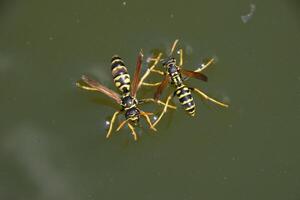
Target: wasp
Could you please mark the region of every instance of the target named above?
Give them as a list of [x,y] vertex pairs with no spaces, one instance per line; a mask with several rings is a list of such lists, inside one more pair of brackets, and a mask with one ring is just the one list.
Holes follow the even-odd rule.
[[199,89],[192,87],[188,87],[184,82],[189,78],[195,78],[207,82],[208,79],[207,76],[202,73],[201,72],[211,64],[213,63],[214,59],[209,60],[207,63],[202,65],[202,67],[194,71],[186,70],[182,68],[183,64],[183,50],[179,48],[179,53],[180,59],[178,65],[176,59],[172,55],[179,40],[177,39],[173,44],[170,52],[167,58],[161,60],[163,66],[165,70],[164,72],[153,68],[156,66],[149,69],[152,72],[154,72],[164,76],[163,81],[156,83],[149,83],[143,82],[142,85],[149,86],[158,86],[156,91],[154,95],[154,99],[158,100],[166,86],[170,83],[175,86],[175,91],[168,96],[166,101],[165,106],[161,114],[153,124],[154,128],[161,119],[166,112],[170,101],[173,97],[177,96],[182,107],[190,116],[194,116],[196,111],[195,107],[195,103],[191,92],[195,92],[205,99],[210,101],[220,106],[224,107],[228,107],[228,105],[214,99],[210,97]]
[[[116,119],[120,113],[124,113],[125,119],[118,127],[115,131],[119,131],[126,124],[127,124],[135,141],[138,139],[137,135],[135,131],[135,127],[139,122],[141,116],[144,117],[152,130],[157,131],[153,125],[148,115],[152,115],[154,113],[145,112],[138,108],[138,105],[143,103],[152,102],[160,104],[166,106],[170,108],[176,109],[177,108],[171,105],[167,105],[161,101],[157,101],[152,98],[137,100],[136,95],[138,90],[141,85],[140,82],[139,77],[141,70],[143,54],[140,52],[137,59],[137,63],[132,82],[131,81],[130,76],[126,67],[123,60],[117,55],[113,56],[111,60],[111,69],[113,80],[115,85],[119,90],[121,94],[119,94],[103,85],[97,81],[85,75],[81,76],[81,81],[76,83],[77,86],[85,90],[94,91],[100,92],[106,95],[115,101],[121,108],[113,114],[106,137],[106,138],[110,138],[113,127],[113,125]],[[153,65],[156,65],[160,58],[159,55]],[[144,75],[142,79],[145,79]],[[83,82],[84,84],[80,83]]]

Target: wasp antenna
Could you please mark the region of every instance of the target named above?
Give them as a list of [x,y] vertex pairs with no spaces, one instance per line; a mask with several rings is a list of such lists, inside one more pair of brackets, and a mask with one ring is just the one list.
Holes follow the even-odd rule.
[[180,39],[176,39],[173,44],[170,52],[169,57],[172,55],[179,40]]

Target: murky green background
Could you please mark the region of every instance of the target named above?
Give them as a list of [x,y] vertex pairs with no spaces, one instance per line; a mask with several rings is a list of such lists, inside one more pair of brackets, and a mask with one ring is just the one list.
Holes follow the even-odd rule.
[[[0,3],[0,182],[0,200],[101,199],[173,199],[186,200],[195,199],[215,200],[219,199],[238,200],[300,200],[300,133],[299,129],[300,115],[299,98],[300,68],[300,2],[295,0],[250,1],[246,0],[216,1],[209,0],[197,1],[109,1],[99,0],[81,1],[77,0],[43,1],[36,0],[12,1],[7,0]],[[180,109],[175,112],[169,112],[157,128],[159,132],[155,135],[146,128],[137,130],[141,134],[139,142],[134,143],[127,128],[105,140],[105,120],[109,119],[118,106],[104,95],[80,90],[74,84],[81,74],[88,74],[98,79],[110,88],[114,88],[110,73],[110,57],[117,53],[123,57],[131,73],[134,69],[137,53],[142,47],[146,56],[158,49],[166,52],[175,38],[180,38],[180,45],[185,51],[185,68],[194,69],[205,58],[213,56],[218,57],[218,62],[204,73],[210,78],[208,84],[193,79],[188,81],[189,85],[199,87],[212,96],[230,103],[230,109],[220,108],[195,96],[198,114],[192,119]],[[250,3],[257,5],[252,17],[246,24],[240,18],[250,12]],[[146,111],[160,112],[160,108],[153,105],[142,106]],[[144,90],[138,95],[151,96],[154,90]]]

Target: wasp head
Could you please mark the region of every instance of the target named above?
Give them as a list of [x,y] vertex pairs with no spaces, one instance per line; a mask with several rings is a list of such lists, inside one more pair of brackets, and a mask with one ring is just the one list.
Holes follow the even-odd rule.
[[175,65],[176,63],[176,62],[175,58],[171,57],[169,57],[167,58],[162,60],[162,63],[164,67],[168,67],[170,65]]
[[140,115],[140,111],[135,107],[128,109],[125,114],[125,118],[130,120],[134,125],[137,125],[139,121]]
[[176,65],[176,59],[174,58],[170,57],[164,60],[163,61],[163,65],[166,69],[170,75],[171,75],[177,72],[178,70],[177,66]]

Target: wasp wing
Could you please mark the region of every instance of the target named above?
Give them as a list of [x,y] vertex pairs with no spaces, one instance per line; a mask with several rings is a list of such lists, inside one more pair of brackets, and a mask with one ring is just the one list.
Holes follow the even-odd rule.
[[194,78],[207,82],[208,79],[207,76],[199,72],[189,71],[191,70],[180,69],[180,72],[186,76],[189,77]]
[[130,93],[132,97],[135,97],[138,89],[139,81],[139,76],[141,72],[142,61],[143,55],[141,50],[137,59],[137,63],[135,72],[133,78],[132,84],[131,85],[131,89]]
[[154,99],[157,99],[155,100],[159,99],[160,96],[167,85],[169,81],[169,75],[166,74],[164,77],[163,81],[161,83],[158,87],[154,95]]
[[121,104],[121,99],[119,94],[112,90],[104,86],[97,81],[92,79],[85,75],[84,74],[81,78],[84,83],[85,83],[92,88],[96,89],[95,90],[105,94],[113,99],[119,104]]

